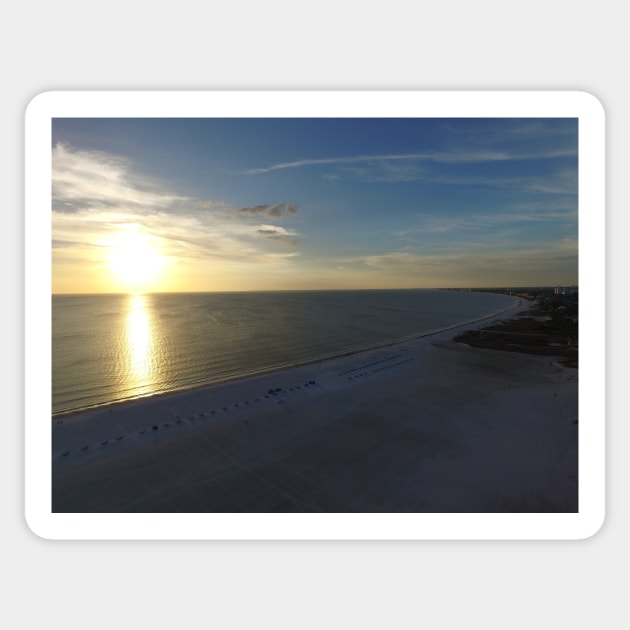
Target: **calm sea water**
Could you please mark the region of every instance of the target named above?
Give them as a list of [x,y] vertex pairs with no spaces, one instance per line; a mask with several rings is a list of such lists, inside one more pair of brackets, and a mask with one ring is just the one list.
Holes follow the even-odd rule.
[[380,344],[385,342],[423,334],[487,316],[509,307],[513,299],[503,295],[460,291],[409,290],[362,291],[251,292],[237,293],[52,296],[52,414],[188,388]]

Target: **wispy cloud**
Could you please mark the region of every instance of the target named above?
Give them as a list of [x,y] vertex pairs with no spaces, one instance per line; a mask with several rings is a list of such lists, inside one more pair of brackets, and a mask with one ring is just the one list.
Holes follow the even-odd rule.
[[54,256],[96,262],[105,260],[107,247],[120,230],[133,226],[150,237],[153,244],[169,262],[198,263],[202,261],[249,263],[276,263],[290,258],[290,252],[277,252],[275,242],[292,248],[298,244],[298,233],[294,230],[259,223],[261,216],[271,220],[297,214],[297,205],[288,203],[260,205],[237,209],[222,201],[194,199],[165,189],[158,183],[138,176],[127,160],[101,152],[76,150],[66,145],[57,145],[53,150],[53,198],[52,219]]
[[120,157],[96,151],[75,150],[65,144],[57,144],[52,150],[52,196],[55,209],[59,211],[75,211],[79,209],[100,209],[122,207],[137,209],[162,209],[180,202],[189,201],[187,197],[161,190],[157,183],[141,177],[134,173],[128,161]]
[[390,183],[420,181],[435,184],[458,186],[473,186],[479,188],[504,189],[535,194],[574,195],[578,193],[578,170],[570,167],[559,170],[550,170],[544,175],[499,175],[450,173],[419,162],[409,161],[400,163],[390,162],[376,162],[368,164],[340,167],[336,173],[327,173],[323,177],[332,182],[343,178],[363,182],[386,182]]
[[303,159],[290,162],[277,163],[267,166],[243,170],[242,174],[253,174],[264,173],[277,170],[286,169],[298,168],[317,165],[342,164],[389,160],[424,159],[428,158],[427,154],[419,154],[397,155],[375,155],[353,156],[344,156],[327,158]]
[[266,225],[262,225],[256,229],[256,233],[265,238],[278,241],[291,246],[298,245],[297,234],[296,230],[291,230],[276,226]]
[[233,210],[233,212],[240,215],[255,216],[264,216],[270,219],[278,219],[284,216],[297,214],[299,210],[298,205],[291,203],[280,203],[276,204],[267,204],[250,207],[241,208]]
[[518,153],[499,150],[485,150],[444,152],[437,151],[400,154],[385,154],[363,155],[302,159],[289,162],[284,162],[243,170],[241,174],[258,174],[285,169],[291,169],[321,165],[348,164],[403,161],[430,161],[448,164],[518,160],[540,159],[573,156],[577,155],[577,151],[574,147],[547,151]]
[[522,249],[505,249],[422,254],[406,251],[398,251],[362,256],[339,258],[337,262],[341,269],[350,269],[358,273],[369,273],[381,278],[398,278],[401,284],[412,286],[424,286],[429,279],[436,286],[469,286],[480,278],[495,285],[529,283],[532,277],[555,284],[563,277],[571,277],[577,268],[578,245],[576,239],[565,239],[551,245],[530,246]]
[[431,182],[452,185],[472,186],[497,189],[498,188],[509,189],[521,192],[560,195],[576,195],[578,191],[578,174],[577,169],[564,169],[556,171],[551,171],[543,176],[528,176],[524,175],[512,176],[464,175],[436,174],[431,177]]
[[393,230],[391,234],[402,239],[406,239],[423,235],[453,234],[457,232],[477,232],[482,231],[490,236],[507,227],[523,224],[550,223],[561,221],[577,225],[578,211],[577,203],[573,200],[563,202],[540,202],[528,204],[524,203],[505,207],[502,211],[494,212],[477,212],[453,215],[444,215],[427,209],[419,213],[413,224],[397,230]]

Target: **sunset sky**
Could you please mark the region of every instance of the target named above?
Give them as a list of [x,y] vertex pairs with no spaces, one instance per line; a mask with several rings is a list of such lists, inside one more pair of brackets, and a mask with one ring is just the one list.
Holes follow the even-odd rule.
[[578,283],[578,119],[329,119],[192,119],[54,119],[52,129],[52,269],[54,293],[311,289],[472,287],[568,285]]

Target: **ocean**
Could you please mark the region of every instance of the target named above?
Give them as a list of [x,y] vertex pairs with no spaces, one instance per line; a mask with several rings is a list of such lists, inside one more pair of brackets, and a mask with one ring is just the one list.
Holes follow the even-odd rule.
[[222,381],[418,336],[482,318],[504,310],[514,303],[514,298],[504,295],[480,292],[435,290],[358,290],[122,295],[57,295],[52,297],[52,411],[54,415],[155,394],[177,391]]

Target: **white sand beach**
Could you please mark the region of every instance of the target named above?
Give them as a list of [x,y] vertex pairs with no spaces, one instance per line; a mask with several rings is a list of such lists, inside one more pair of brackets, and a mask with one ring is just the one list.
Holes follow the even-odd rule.
[[513,316],[524,308],[520,305],[496,317],[410,341],[210,387],[101,408],[52,420],[52,510],[58,512],[574,512],[578,511],[578,373],[551,358],[494,350],[479,350],[451,340],[459,332]]

